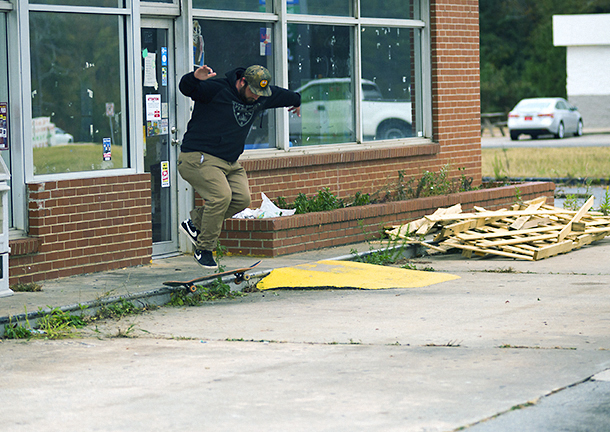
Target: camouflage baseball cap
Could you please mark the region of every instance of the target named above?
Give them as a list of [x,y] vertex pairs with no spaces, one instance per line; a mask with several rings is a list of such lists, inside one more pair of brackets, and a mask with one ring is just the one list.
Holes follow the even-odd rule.
[[247,68],[244,74],[244,78],[245,78],[251,91],[256,95],[261,96],[271,96],[272,93],[269,87],[271,79],[271,75],[269,71],[264,67],[259,65],[254,65]]

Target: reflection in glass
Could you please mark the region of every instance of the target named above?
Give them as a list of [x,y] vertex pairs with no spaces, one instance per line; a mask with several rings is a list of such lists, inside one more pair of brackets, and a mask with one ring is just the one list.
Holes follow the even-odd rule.
[[412,115],[414,105],[413,90],[415,85],[414,74],[415,69],[413,47],[413,29],[381,27],[362,27],[361,37],[363,97],[362,110],[363,137],[365,141],[402,138],[413,136]]
[[234,11],[259,12],[272,12],[272,0],[205,0],[192,0],[192,7],[195,9],[229,10]]
[[[0,14],[0,150],[0,154],[10,172],[12,172],[11,159],[11,144],[10,139],[11,137],[10,126],[11,118],[8,107],[10,106],[9,101],[8,66],[7,37],[6,14]],[[12,197],[13,189],[11,185],[11,178],[9,177],[6,181],[11,188],[8,193],[12,196],[8,200],[8,217],[9,227],[13,227],[12,216]]]
[[32,4],[60,5],[77,6],[105,7],[125,7],[125,0],[28,0]]
[[[331,1],[325,0],[286,0],[287,8],[287,13],[298,14],[320,15],[341,16],[352,16],[351,7],[352,0],[335,0]],[[264,2],[266,0],[259,0]]]
[[151,193],[152,227],[153,242],[170,241],[172,237],[171,212],[172,207],[171,190],[165,173],[169,171],[171,133],[170,126],[174,124],[171,110],[162,108],[169,105],[171,87],[167,79],[168,67],[172,62],[171,54],[166,51],[169,44],[168,29],[142,28],[141,37],[143,65],[142,70],[143,94],[143,122],[143,128],[146,132],[144,159],[144,171],[151,173]]
[[[264,22],[236,22],[195,19],[193,23],[193,61],[194,67],[205,64],[211,67],[221,78],[228,72],[238,67],[246,67],[257,64],[265,67],[271,71],[275,70],[272,46],[274,39],[272,33],[272,25]],[[275,147],[275,133],[269,133],[270,128],[274,131],[275,125],[274,116],[264,112],[259,119],[255,120],[246,142],[246,149],[271,148]],[[271,84],[275,84],[274,79]]]
[[127,167],[126,126],[124,90],[125,86],[122,57],[124,50],[118,41],[123,40],[123,17],[114,15],[32,12],[30,16],[32,111],[32,140],[34,156],[34,174],[44,174],[98,170]]
[[288,24],[289,70],[289,89],[302,93],[301,118],[291,113],[289,121],[291,145],[297,146],[349,142],[355,140],[353,98],[351,74],[352,69],[350,28],[346,27],[302,24]]
[[418,19],[414,14],[414,9],[415,5],[413,0],[360,0],[361,17],[383,18],[406,19]]

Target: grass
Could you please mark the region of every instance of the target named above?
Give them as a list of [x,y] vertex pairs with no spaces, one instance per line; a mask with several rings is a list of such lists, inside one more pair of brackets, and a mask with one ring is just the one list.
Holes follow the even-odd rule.
[[[38,321],[38,325],[37,329],[32,328],[27,317],[27,308],[25,311],[26,319],[25,325],[17,323],[12,324],[12,318],[9,316],[9,324],[5,326],[5,331],[4,338],[9,339],[29,339],[33,338],[52,339],[64,339],[78,336],[77,330],[83,328],[87,323],[81,316],[70,314],[54,307],[50,312],[44,314]],[[41,307],[38,311],[42,311]]]
[[496,178],[508,177],[513,178],[582,178],[607,179],[610,175],[610,147],[551,147],[549,148],[500,148],[482,149],[482,176]]
[[73,144],[59,146],[38,148],[33,149],[34,159],[34,168],[35,174],[48,174],[87,171],[116,168],[121,168],[123,164],[122,150],[122,146],[112,146],[112,161],[103,161],[103,144]]

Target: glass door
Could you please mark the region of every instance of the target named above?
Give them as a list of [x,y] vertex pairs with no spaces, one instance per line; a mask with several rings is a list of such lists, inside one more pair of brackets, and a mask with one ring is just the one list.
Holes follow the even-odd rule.
[[[10,138],[9,117],[9,98],[8,75],[8,52],[6,14],[0,11],[0,155],[11,173],[11,155],[10,151],[11,147],[9,140]],[[13,227],[12,218],[12,196],[9,194],[8,207],[9,227]],[[1,181],[6,181],[9,186],[11,186],[10,178]],[[0,218],[2,217],[0,212]]]
[[145,171],[150,173],[151,177],[153,254],[157,256],[172,253],[178,251],[178,229],[176,205],[177,184],[176,173],[176,158],[177,148],[175,139],[175,100],[173,22],[165,19],[143,19],[141,31],[141,49],[143,96],[143,116],[144,162]]

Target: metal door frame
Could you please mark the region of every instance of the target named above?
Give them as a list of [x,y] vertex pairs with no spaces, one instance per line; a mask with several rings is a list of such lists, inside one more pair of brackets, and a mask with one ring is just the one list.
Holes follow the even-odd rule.
[[[176,95],[177,83],[175,79],[176,75],[176,60],[177,56],[175,38],[175,22],[173,18],[160,18],[142,18],[140,24],[140,31],[145,28],[150,28],[166,30],[168,34],[168,71],[167,75],[168,81],[168,98],[170,141],[176,140],[176,135],[170,131],[177,129],[177,122]],[[170,211],[171,237],[170,241],[165,241],[153,243],[153,258],[158,258],[179,253],[178,207],[178,177],[176,167],[177,154],[178,146],[171,144],[169,150],[170,200],[172,207]],[[139,60],[143,61],[141,55]],[[139,102],[142,103],[142,97]],[[144,150],[145,144],[142,147]],[[141,45],[139,49],[141,52]]]

